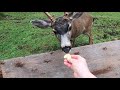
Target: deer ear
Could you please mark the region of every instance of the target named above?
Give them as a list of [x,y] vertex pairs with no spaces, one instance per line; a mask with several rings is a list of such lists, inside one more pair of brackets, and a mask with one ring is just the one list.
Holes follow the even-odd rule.
[[31,23],[35,26],[39,27],[40,28],[44,28],[51,27],[51,21],[49,20],[32,20]]
[[72,15],[73,20],[74,18],[78,18],[84,13],[82,12],[74,12],[73,17]]

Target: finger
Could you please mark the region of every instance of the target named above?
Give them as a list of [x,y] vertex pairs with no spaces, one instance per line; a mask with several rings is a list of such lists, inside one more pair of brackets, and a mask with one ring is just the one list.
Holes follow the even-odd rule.
[[70,65],[71,65],[73,64],[68,61],[66,61],[63,63]]
[[65,63],[71,64],[72,63],[68,62],[68,60],[64,60]]
[[65,65],[70,68],[70,65],[68,63],[64,62]]
[[68,67],[71,68],[72,65],[66,62],[63,63]]
[[64,59],[64,62],[70,63],[71,64],[70,60],[66,59]]
[[76,60],[74,59],[69,59],[71,60],[64,59],[64,62],[68,63],[72,65],[72,63]]
[[74,59],[78,59],[79,57],[79,55],[72,55],[70,56]]
[[64,62],[67,62],[67,59],[64,59]]
[[71,55],[71,58],[76,59],[82,59],[83,57],[79,55]]
[[64,61],[64,63],[69,63],[66,61]]
[[77,59],[72,59],[67,61],[71,64],[77,61],[75,60]]

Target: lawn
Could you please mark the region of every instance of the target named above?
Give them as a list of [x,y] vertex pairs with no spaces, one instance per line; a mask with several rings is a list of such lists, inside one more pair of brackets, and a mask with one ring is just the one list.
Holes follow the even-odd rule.
[[[6,59],[18,57],[25,56],[33,54],[37,54],[45,52],[54,51],[60,49],[60,44],[52,32],[51,28],[43,29],[37,28],[39,27],[34,27],[30,22],[31,20],[38,19],[46,19],[47,17],[41,12],[0,12],[0,60],[4,60]],[[91,14],[95,19],[92,31],[94,38],[94,42],[95,44],[98,43],[110,41],[115,40],[119,40],[120,38],[120,13],[118,12],[91,12]],[[76,48],[78,46],[87,45],[88,43],[88,37],[84,35],[82,35],[78,37],[75,44]],[[56,17],[64,14],[61,12],[52,12],[50,13]]]

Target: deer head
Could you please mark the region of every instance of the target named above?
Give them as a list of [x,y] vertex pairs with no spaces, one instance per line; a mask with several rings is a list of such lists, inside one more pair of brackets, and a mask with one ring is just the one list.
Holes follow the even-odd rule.
[[70,39],[71,41],[71,27],[72,29],[71,24],[72,20],[76,17],[71,16],[73,15],[73,12],[64,12],[64,15],[61,17],[55,18],[47,12],[44,12],[46,16],[50,19],[48,20],[35,20],[31,21],[33,25],[38,26],[36,27],[44,28],[51,27],[56,36],[60,41],[61,42],[61,46],[62,50],[66,53],[70,53],[69,52],[72,46],[71,43]]

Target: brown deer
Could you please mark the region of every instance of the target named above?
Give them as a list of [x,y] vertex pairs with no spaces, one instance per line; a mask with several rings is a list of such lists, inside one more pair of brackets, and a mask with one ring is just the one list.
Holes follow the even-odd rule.
[[91,32],[92,25],[93,21],[93,17],[87,12],[64,12],[64,15],[61,17],[56,18],[56,19],[47,12],[43,12],[48,16],[49,20],[32,20],[31,23],[36,26],[41,28],[45,28],[50,27],[52,28],[54,33],[55,33],[55,35],[61,43],[61,47],[62,49],[65,53],[69,53],[69,52],[74,45],[75,39],[81,34],[86,34],[89,38],[89,44],[93,44],[93,38]]

